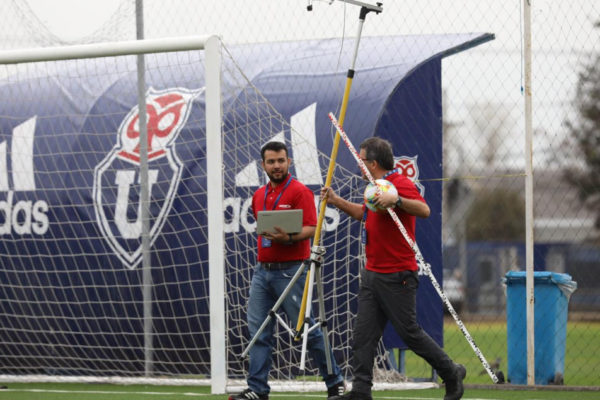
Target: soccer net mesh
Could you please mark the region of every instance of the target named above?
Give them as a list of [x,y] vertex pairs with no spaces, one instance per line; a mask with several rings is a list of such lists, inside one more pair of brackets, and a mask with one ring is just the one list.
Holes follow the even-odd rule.
[[[250,281],[256,258],[255,222],[249,211],[251,195],[267,179],[260,166],[260,147],[269,140],[284,140],[291,150],[292,174],[313,189],[318,205],[318,191],[324,181],[330,157],[317,147],[316,135],[334,135],[334,131],[315,132],[315,103],[283,117],[238,66],[229,50],[222,49],[222,122],[223,192],[207,194],[205,110],[205,76],[203,50],[145,54],[149,205],[148,212],[150,287],[144,283],[141,208],[141,165],[136,56],[130,56],[30,63],[1,67],[0,121],[0,374],[12,380],[31,377],[86,380],[119,378],[151,379],[180,378],[188,382],[211,378],[208,247],[210,240],[206,205],[208,196],[220,196],[224,202],[225,315],[212,316],[226,320],[227,387],[245,386],[247,362],[239,358],[250,340],[246,324],[246,307]],[[359,225],[332,208],[327,208],[321,244],[327,248],[322,270],[325,306],[334,355],[348,378],[351,332],[361,259]],[[301,346],[277,322],[272,379],[301,382],[300,387],[312,388],[320,378],[310,359],[304,372],[299,370]],[[363,186],[356,172],[337,167],[332,184],[344,196],[361,199]],[[379,380],[401,381],[402,377],[390,372],[382,345],[377,364]],[[315,291],[313,310],[318,310]]]

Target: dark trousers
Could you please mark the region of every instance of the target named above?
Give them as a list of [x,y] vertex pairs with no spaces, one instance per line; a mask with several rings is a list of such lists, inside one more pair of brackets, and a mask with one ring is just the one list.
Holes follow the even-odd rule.
[[416,293],[418,286],[418,276],[416,272],[409,271],[387,274],[373,272],[363,269],[361,273],[361,281],[358,298],[358,311],[355,321],[353,333],[353,348],[352,365],[354,378],[353,383],[353,391],[370,394],[372,385],[374,360],[378,344],[388,320],[396,331],[408,347],[432,366],[443,380],[452,378],[454,371],[454,363],[436,342],[418,325],[416,317]]

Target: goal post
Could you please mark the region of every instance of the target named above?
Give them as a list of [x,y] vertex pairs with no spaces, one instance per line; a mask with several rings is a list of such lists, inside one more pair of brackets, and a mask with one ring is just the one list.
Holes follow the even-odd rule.
[[[211,388],[212,393],[225,393],[227,385],[226,323],[225,325],[225,266],[224,257],[225,251],[223,219],[223,195],[219,196],[208,196],[207,201],[209,236],[209,263],[210,295]],[[221,102],[221,49],[220,42],[215,36],[206,42],[206,130],[207,164],[207,193],[222,193],[223,184],[223,161],[222,154],[223,148],[221,140],[222,113]]]
[[[13,50],[0,52],[0,65],[54,62],[135,55],[142,56],[150,54],[204,50],[204,63],[206,138],[207,192],[222,193],[221,142],[221,40],[216,36],[193,36],[90,44],[80,45]],[[224,266],[223,220],[218,217],[223,209],[222,196],[207,196],[207,209],[209,217],[208,229],[211,240],[209,248],[210,282],[210,353],[211,357],[210,372],[213,393],[225,393],[227,372],[226,368],[224,292]],[[139,112],[138,118],[139,138],[141,145],[137,151],[139,165],[143,166],[148,163],[148,147],[144,143],[152,144],[152,137],[149,142],[145,120],[146,112]],[[152,374],[153,347],[152,342],[152,321],[144,321],[144,368],[146,377]],[[146,297],[153,292],[151,288],[143,287],[144,319],[152,318],[152,313],[146,313],[147,305],[152,303],[152,298]],[[138,64],[137,85],[146,93],[145,72],[138,70],[144,63]],[[13,162],[13,188],[20,184],[16,178],[23,172],[17,170],[17,163]],[[3,226],[10,222],[11,217],[5,209]],[[140,182],[140,192],[149,188],[148,181]],[[145,102],[142,97],[137,109],[143,111],[146,107]],[[4,161],[4,170],[0,172],[2,176],[8,176],[9,169]],[[17,138],[13,137],[12,151],[19,148]],[[145,287],[153,281],[145,276],[143,280]],[[139,198],[150,198],[150,193],[140,193]],[[13,75],[17,69],[5,72],[7,76]],[[140,180],[149,175],[140,172]],[[13,160],[18,160],[17,154],[11,154]],[[141,236],[145,237],[148,231],[142,231]],[[187,380],[188,383],[205,381]],[[7,178],[6,189],[10,186]],[[7,160],[5,150],[3,160]],[[140,216],[144,215],[140,206]],[[12,220],[19,219],[17,214]],[[34,158],[30,151],[29,158]],[[33,137],[34,131],[28,136]],[[29,171],[33,174],[33,167]]]

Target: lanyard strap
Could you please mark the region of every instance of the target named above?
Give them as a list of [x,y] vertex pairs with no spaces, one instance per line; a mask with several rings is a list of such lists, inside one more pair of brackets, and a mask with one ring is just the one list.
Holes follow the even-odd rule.
[[399,168],[397,168],[392,170],[391,170],[386,173],[381,179],[385,179],[389,176],[395,173],[399,173]]
[[[274,211],[283,193],[287,188],[290,184],[293,178],[291,174],[289,174],[289,177],[286,183],[276,199],[272,208]],[[267,210],[267,197],[269,184],[268,183],[265,187],[264,201],[263,210]]]

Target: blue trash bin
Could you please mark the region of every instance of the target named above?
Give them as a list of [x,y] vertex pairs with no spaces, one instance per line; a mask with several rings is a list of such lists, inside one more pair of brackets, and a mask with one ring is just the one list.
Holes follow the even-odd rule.
[[[565,351],[566,345],[566,331],[569,299],[577,285],[568,274],[549,272],[534,272],[534,295],[535,299],[534,312],[535,333],[534,337],[535,349],[535,384],[543,385],[552,384],[563,384]],[[526,310],[526,271],[510,271],[505,276],[507,303],[507,350],[508,362],[507,381],[513,384],[527,384],[527,353]]]

